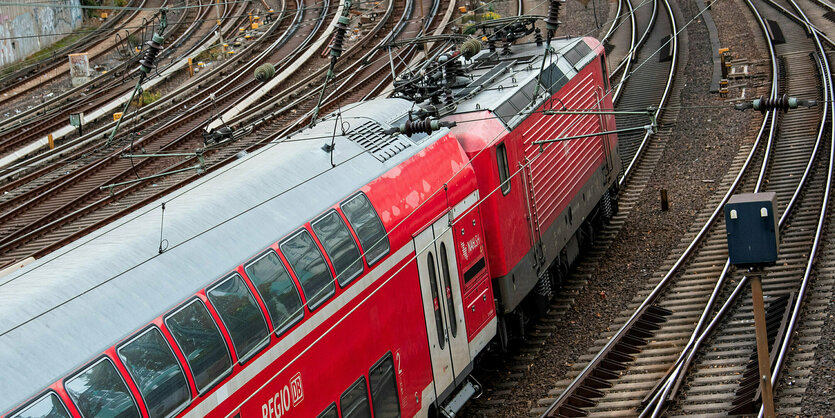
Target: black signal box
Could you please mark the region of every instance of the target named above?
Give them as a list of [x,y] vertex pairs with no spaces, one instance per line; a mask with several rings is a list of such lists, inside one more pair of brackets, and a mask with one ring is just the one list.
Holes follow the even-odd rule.
[[728,245],[728,251],[731,264],[739,266],[752,266],[774,264],[777,260],[779,240],[776,193],[771,192],[739,194],[732,196],[724,207]]

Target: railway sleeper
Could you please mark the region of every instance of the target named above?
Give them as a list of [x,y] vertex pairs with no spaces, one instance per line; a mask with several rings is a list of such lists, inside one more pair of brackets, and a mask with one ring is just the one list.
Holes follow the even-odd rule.
[[557,410],[555,415],[551,415],[549,416],[564,417],[584,417],[588,416],[588,412],[584,410],[567,404],[562,404]]

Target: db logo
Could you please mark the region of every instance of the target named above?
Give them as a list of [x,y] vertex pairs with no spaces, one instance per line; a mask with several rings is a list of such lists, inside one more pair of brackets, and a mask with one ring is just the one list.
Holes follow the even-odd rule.
[[301,377],[300,373],[297,373],[290,382],[290,386],[293,406],[295,406],[302,401],[304,396]]

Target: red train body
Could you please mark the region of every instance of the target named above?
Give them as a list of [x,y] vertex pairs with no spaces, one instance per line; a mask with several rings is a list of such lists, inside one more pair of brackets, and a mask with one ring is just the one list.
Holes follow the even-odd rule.
[[[558,280],[558,271],[578,255],[580,241],[604,204],[609,204],[619,167],[616,135],[596,136],[539,147],[534,141],[613,130],[614,117],[594,115],[543,115],[542,110],[611,109],[602,48],[592,38],[558,40],[555,47],[565,53],[552,59],[546,76],[537,77],[541,59],[534,45],[521,45],[509,57],[488,56],[474,80],[484,84],[461,95],[459,111],[444,117],[458,126],[409,139],[379,133],[405,120],[413,104],[403,99],[378,99],[344,111],[340,119],[353,125],[344,135],[331,138],[334,116],[272,148],[252,155],[184,192],[166,198],[165,230],[168,250],[145,249],[159,235],[159,201],[137,215],[6,277],[0,285],[0,303],[25,312],[0,322],[0,364],[7,372],[0,379],[0,410],[5,418],[31,416],[215,416],[219,417],[354,416],[419,416],[453,414],[479,387],[470,374],[477,356],[492,342],[505,343],[512,332],[506,319],[530,309],[538,288]],[[25,288],[37,283],[52,286],[42,305],[21,308],[33,294]],[[497,92],[510,103],[523,91],[529,104],[504,113]],[[531,99],[531,79],[549,93]],[[349,262],[353,250],[363,253],[360,264]],[[506,72],[493,74],[496,62],[505,63]],[[320,149],[324,143],[336,144],[330,155]]]

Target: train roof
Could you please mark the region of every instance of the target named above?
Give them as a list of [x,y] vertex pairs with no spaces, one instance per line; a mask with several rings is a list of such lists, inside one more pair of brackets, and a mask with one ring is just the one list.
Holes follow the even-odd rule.
[[[332,117],[282,142],[266,146],[180,190],[173,193],[13,273],[0,278],[0,380],[0,412],[11,409],[141,327],[184,300],[301,225],[446,134],[448,129],[412,137],[384,135],[382,131],[406,116],[413,103],[400,99],[377,99],[343,111],[339,121]],[[349,127],[347,134],[334,137],[333,168],[330,154],[322,146],[331,143],[335,123]],[[161,225],[165,252],[159,253]]]
[[[529,43],[512,46],[507,54],[500,50],[494,52],[484,51],[474,57],[475,65],[469,76],[473,79],[466,87],[454,89],[454,94],[461,102],[454,112],[458,114],[489,110],[510,127],[515,126],[537,107],[539,103],[558,91],[566,84],[587,64],[592,61],[601,47],[599,41],[593,38],[563,38],[552,40],[551,45],[554,52],[546,57],[544,66],[542,62],[544,47]],[[538,92],[551,94],[541,96],[539,100],[533,100],[537,82],[541,84]],[[542,77],[538,77],[541,69]]]
[[[206,286],[304,223],[450,132],[445,128],[430,135],[419,133],[410,137],[385,135],[383,130],[403,122],[416,107],[412,101],[401,99],[378,99],[343,108],[340,121],[333,115],[286,140],[265,147],[33,263],[0,279],[0,385],[0,412],[9,410],[91,359],[91,355],[103,351]],[[542,61],[543,47],[532,43],[512,46],[510,53],[483,51],[474,59],[469,82],[454,91],[459,119],[472,111],[489,110],[508,127],[513,127],[550,94],[531,99]],[[553,54],[549,54],[544,66],[542,88],[554,94],[602,49],[592,37],[552,40]],[[330,154],[322,148],[334,140],[333,167]],[[160,253],[160,227],[166,250]],[[341,126],[348,127],[342,136]]]

